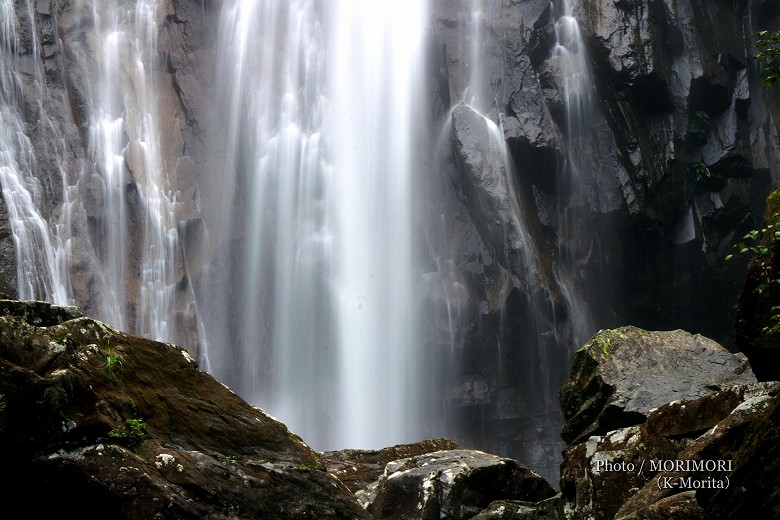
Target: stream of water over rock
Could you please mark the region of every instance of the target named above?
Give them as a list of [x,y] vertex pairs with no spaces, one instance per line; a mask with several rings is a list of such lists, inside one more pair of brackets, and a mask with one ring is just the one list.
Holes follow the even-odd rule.
[[[197,349],[201,366],[249,401],[281,419],[315,449],[374,448],[436,436],[455,436],[466,421],[463,409],[496,409],[467,427],[487,437],[509,423],[518,448],[503,450],[553,474],[561,449],[556,394],[567,355],[552,352],[584,340],[591,327],[565,244],[580,233],[577,151],[587,127],[591,87],[581,38],[568,1],[557,23],[555,55],[561,62],[569,155],[562,172],[559,212],[571,212],[572,226],[559,231],[559,262],[547,267],[539,240],[525,222],[520,182],[523,165],[513,165],[505,138],[502,81],[506,59],[496,23],[502,16],[502,3],[495,0],[466,2],[459,10],[457,51],[466,79],[456,90],[442,128],[433,126],[430,92],[430,15],[425,1],[238,0],[224,3],[216,33],[216,101],[227,145],[215,171],[200,187],[194,204],[184,203],[181,186],[186,168],[182,130],[185,115],[162,86],[176,65],[158,49],[171,16],[166,2],[78,0],[67,23],[69,60],[84,67],[77,84],[83,119],[78,130],[58,128],[41,103],[38,122],[25,121],[29,103],[18,95],[22,80],[36,84],[38,101],[50,97],[36,47],[22,52],[16,30],[36,18],[34,2],[1,0],[0,180],[16,250],[18,296],[81,305],[110,324],[163,341],[183,342]],[[439,166],[432,157],[440,151],[429,135],[442,135],[438,147],[452,149],[455,134],[465,155],[475,152],[485,192],[471,200],[495,257],[465,261],[443,230],[438,244],[425,244],[432,230],[458,227],[444,211],[430,216],[424,186]],[[190,272],[184,221],[203,221],[203,262]],[[29,132],[46,133],[56,164],[40,175]],[[489,388],[467,359],[488,349],[498,388]],[[497,268],[495,296],[476,296],[474,279],[486,272]],[[82,132],[86,146],[82,152],[67,151],[62,131]]]
[[207,325],[210,346],[202,355],[210,370],[249,400],[262,405],[318,449],[379,447],[420,437],[420,382],[426,375],[418,360],[418,277],[412,219],[415,175],[419,170],[418,136],[427,131],[422,111],[424,2],[271,0],[235,2],[223,12],[218,52],[221,104],[229,119],[222,213],[209,229],[210,239],[226,251],[223,257],[233,267],[211,265],[204,292],[212,296],[219,287],[231,288],[224,296],[203,298],[207,316],[221,316]]

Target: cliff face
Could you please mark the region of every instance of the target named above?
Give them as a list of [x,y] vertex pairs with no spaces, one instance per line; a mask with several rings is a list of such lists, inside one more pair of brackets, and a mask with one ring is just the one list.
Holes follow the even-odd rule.
[[[758,226],[765,196],[778,179],[777,103],[773,94],[762,90],[753,58],[752,32],[777,25],[777,13],[771,2],[626,1],[585,0],[572,6],[587,57],[589,94],[573,99],[570,57],[576,46],[562,38],[568,2],[494,1],[484,10],[482,55],[493,97],[483,113],[501,125],[513,164],[522,215],[538,261],[531,275],[512,262],[511,246],[483,223],[509,221],[498,212],[502,195],[476,192],[472,155],[475,127],[460,124],[462,108],[452,111],[449,149],[442,152],[442,181],[432,189],[446,193],[438,209],[447,225],[430,230],[436,241],[461,244],[450,257],[471,299],[460,306],[470,318],[463,321],[464,366],[454,382],[450,401],[468,424],[472,417],[487,418],[501,439],[489,441],[493,450],[517,449],[529,456],[534,427],[557,419],[541,419],[551,394],[539,387],[562,385],[570,351],[597,329],[630,323],[653,329],[683,328],[713,337],[734,349],[734,305],[742,285],[745,260],[728,263],[723,259],[743,233]],[[463,34],[472,14],[444,0],[435,3],[433,56],[438,107],[451,106],[468,97],[470,66],[464,56]],[[535,368],[549,364],[548,380],[540,381]],[[434,114],[446,127],[450,114],[442,109]],[[536,346],[529,337],[543,338]]]
[[[153,12],[147,5],[117,7],[109,4],[52,0],[35,1],[17,0],[9,6],[3,31],[4,121],[10,126],[3,143],[9,153],[2,165],[15,176],[3,178],[4,197],[0,225],[0,286],[5,292],[26,297],[79,303],[86,311],[151,336],[142,316],[141,293],[145,291],[142,271],[145,237],[155,225],[153,218],[165,219],[158,227],[176,238],[165,260],[170,264],[164,283],[170,290],[170,339],[189,346],[193,354],[197,346],[191,291],[186,273],[199,271],[198,249],[203,229],[197,205],[197,184],[213,174],[221,148],[212,100],[214,22],[220,1],[162,1]],[[144,42],[127,36],[142,31],[146,22],[149,41],[156,43],[156,50],[143,49]],[[29,212],[9,222],[9,200],[15,200]],[[121,244],[108,236],[138,245],[120,260],[116,259]],[[154,108],[157,121],[143,121],[143,111],[133,109],[145,104]],[[174,201],[164,212],[154,208],[167,193]],[[36,228],[30,221],[40,222],[40,233],[22,234],[22,228]],[[150,144],[146,127],[151,127],[161,137]],[[154,170],[166,173],[163,183],[152,178]]]

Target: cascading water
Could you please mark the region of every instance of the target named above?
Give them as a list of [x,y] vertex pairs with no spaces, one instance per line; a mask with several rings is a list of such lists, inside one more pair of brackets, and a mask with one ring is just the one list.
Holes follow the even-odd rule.
[[[116,326],[160,340],[185,342],[189,331],[181,316],[195,304],[189,291],[181,289],[184,273],[177,231],[177,195],[167,184],[176,167],[162,150],[164,120],[158,109],[158,94],[157,33],[163,14],[159,2],[149,0],[134,3],[78,1],[71,7],[83,23],[68,26],[88,36],[69,40],[69,52],[85,66],[82,80],[84,89],[87,147],[84,159],[81,151],[68,150],[60,129],[65,123],[50,116],[44,102],[55,98],[49,95],[36,34],[39,8],[35,2],[1,1],[2,46],[0,152],[0,177],[17,255],[17,295],[24,299],[45,299],[55,303],[84,305],[97,317]],[[15,26],[27,26],[33,42],[32,49],[23,49],[15,31]],[[45,170],[37,167],[37,157],[48,160]],[[14,4],[26,9],[14,13]],[[55,52],[63,52],[61,40]],[[39,136],[34,145],[29,135]]]
[[[460,101],[449,112],[443,133],[451,138],[442,141],[444,161],[454,164],[454,189],[469,199],[467,212],[484,245],[480,247],[482,281],[475,285],[470,262],[463,262],[464,251],[449,251],[446,247],[432,248],[438,265],[459,264],[461,272],[439,271],[435,278],[450,296],[454,308],[458,308],[458,291],[445,289],[467,285],[471,298],[483,300],[477,314],[457,313],[466,323],[451,322],[452,329],[469,333],[450,334],[457,357],[450,367],[448,383],[456,387],[451,393],[445,431],[459,440],[519,458],[550,478],[555,480],[563,446],[558,435],[562,421],[557,404],[557,391],[566,375],[561,375],[571,338],[566,318],[558,319],[556,312],[571,316],[574,303],[566,292],[560,291],[551,271],[549,255],[545,257],[543,240],[531,232],[529,221],[538,218],[527,205],[528,186],[522,186],[535,164],[514,165],[506,139],[504,125],[509,87],[506,82],[507,60],[503,35],[504,5],[498,0],[472,2],[446,13],[449,26],[457,19],[455,50],[447,59],[464,74],[451,79],[451,95]],[[443,240],[445,244],[458,239],[451,235]],[[440,234],[447,235],[446,226],[442,225]],[[444,208],[459,215],[460,209]],[[455,159],[446,157],[452,148]]]
[[[67,227],[58,225],[51,229],[44,213],[51,208],[47,194],[48,186],[42,183],[33,146],[27,135],[31,126],[37,125],[37,132],[49,131],[52,139],[49,143],[56,155],[58,146],[62,146],[62,140],[42,107],[46,94],[42,68],[36,57],[39,51],[38,40],[33,36],[32,49],[23,49],[16,30],[17,17],[32,21],[33,13],[31,2],[23,3],[24,12],[15,13],[14,0],[0,0],[0,183],[11,229],[16,256],[18,297],[25,299],[41,298],[63,305],[71,303],[68,278]],[[36,94],[37,111],[40,117],[37,122],[25,122],[24,101],[20,96],[23,74],[30,77]],[[49,179],[50,183],[62,182],[64,178]]]
[[[228,152],[221,214],[208,224],[212,247],[221,249],[200,286],[210,345],[233,345],[232,349],[209,348],[203,356],[211,371],[249,400],[274,413],[316,448],[378,447],[419,437],[420,411],[418,385],[422,377],[415,358],[417,350],[416,270],[412,228],[416,132],[425,132],[414,92],[421,92],[422,36],[426,13],[419,2],[335,1],[239,1],[225,8],[220,28],[221,98],[228,121]],[[216,287],[228,287],[224,300],[214,296]]]
[[[553,58],[558,60],[560,69],[564,119],[563,130],[566,140],[566,162],[562,165],[559,180],[559,213],[563,218],[558,237],[560,259],[556,273],[557,284],[578,311],[572,320],[574,345],[580,345],[595,331],[588,310],[594,305],[586,305],[582,285],[572,282],[577,279],[577,258],[565,250],[573,244],[591,239],[593,226],[588,208],[593,202],[586,200],[584,176],[586,172],[582,171],[583,152],[589,148],[593,110],[593,97],[594,85],[590,72],[585,44],[577,20],[574,16],[574,0],[563,0],[561,4],[562,12],[555,24],[556,43],[553,49]],[[594,247],[595,241],[591,241],[587,249]]]
[[[185,334],[176,327],[176,311],[189,300],[185,293],[184,302],[177,301],[182,261],[179,250],[176,214],[176,195],[169,186],[168,176],[173,174],[175,165],[164,157],[161,148],[163,138],[157,93],[157,36],[162,6],[155,0],[140,0],[133,5],[117,2],[87,3],[92,13],[96,34],[103,43],[97,57],[97,76],[90,85],[93,103],[90,109],[90,145],[96,173],[101,177],[104,205],[102,224],[96,247],[104,272],[105,315],[112,324],[159,340],[179,340]],[[81,182],[87,182],[95,173],[91,168],[82,171]]]

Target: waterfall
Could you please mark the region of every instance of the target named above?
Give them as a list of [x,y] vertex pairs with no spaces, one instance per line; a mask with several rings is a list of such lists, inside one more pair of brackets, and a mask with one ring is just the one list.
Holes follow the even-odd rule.
[[[377,447],[419,438],[419,382],[423,376],[415,357],[418,350],[415,246],[412,233],[417,132],[424,132],[418,96],[422,86],[422,41],[425,13],[419,2],[335,2],[268,0],[234,2],[223,10],[220,31],[218,80],[229,146],[219,214],[208,224],[210,241],[216,254],[200,287],[210,338],[202,359],[217,376],[249,400],[270,411],[319,450],[340,447]],[[227,288],[224,297],[215,296],[217,287]]]
[[[15,13],[13,1],[1,1],[2,65],[0,76],[0,182],[13,236],[18,268],[16,287],[19,299],[45,299],[58,304],[78,304],[86,307],[93,315],[121,328],[159,340],[185,342],[189,332],[185,316],[195,306],[186,282],[177,228],[178,193],[171,187],[170,177],[176,172],[175,158],[166,156],[164,141],[172,139],[171,124],[178,130],[178,122],[160,113],[158,48],[157,35],[164,14],[158,1],[144,0],[136,2],[80,0],[72,7],[81,22],[67,27],[86,36],[68,40],[68,52],[77,59],[84,73],[79,79],[83,88],[86,150],[74,150],[67,147],[62,131],[69,126],[49,105],[59,98],[49,92],[37,38],[40,6],[33,2],[14,2],[25,9]],[[23,26],[32,36],[32,48],[26,50],[14,31]],[[63,51],[63,42],[49,42],[54,57]]]
[[[22,5],[27,9],[20,13],[15,12],[13,0],[0,0],[0,184],[11,230],[17,265],[16,280],[18,296],[24,299],[41,298],[63,305],[71,303],[67,266],[68,258],[66,229],[59,235],[60,226],[50,227],[46,213],[50,208],[49,183],[62,182],[63,170],[58,171],[60,178],[48,178],[39,171],[35,151],[27,133],[31,130],[41,132],[49,131],[52,138],[49,145],[55,155],[63,140],[41,106],[46,94],[42,68],[36,57],[39,51],[38,39],[33,35],[32,48],[24,49],[16,31],[17,17],[30,21],[33,17],[31,2]],[[36,96],[34,108],[40,116],[38,121],[26,121],[24,115],[24,99],[20,96],[25,76],[30,78]]]
[[[595,331],[588,309],[593,306],[586,303],[583,282],[574,283],[579,277],[577,271],[578,258],[567,250],[571,245],[590,240],[594,233],[588,206],[592,203],[586,199],[584,175],[589,174],[581,169],[585,150],[589,149],[592,129],[594,83],[590,71],[586,48],[574,10],[573,0],[563,0],[560,15],[555,23],[556,42],[553,49],[553,58],[558,60],[560,68],[564,118],[562,128],[566,141],[566,162],[561,166],[559,178],[559,213],[563,218],[559,231],[558,246],[560,261],[555,274],[558,285],[577,312],[572,321],[574,345],[583,344]],[[595,241],[591,241],[588,248],[594,247]]]
[[116,1],[89,4],[97,36],[104,43],[97,54],[97,74],[90,86],[91,100],[89,130],[89,145],[93,164],[82,172],[80,181],[85,182],[97,174],[102,188],[104,204],[96,247],[102,268],[106,319],[115,325],[155,339],[173,341],[185,334],[175,328],[177,305],[187,305],[187,298],[178,303],[177,285],[180,281],[181,259],[176,216],[178,194],[171,189],[169,178],[174,173],[175,163],[164,155],[162,148],[164,119],[160,113],[158,95],[157,35],[162,15],[162,5],[154,0],[140,0],[133,4]]
[[[466,260],[447,230],[462,230],[446,210],[424,223],[420,186],[436,175],[428,139],[431,114],[424,45],[429,20],[424,1],[236,0],[222,4],[218,31],[216,85],[225,157],[217,171],[203,171],[196,205],[205,228],[197,273],[187,271],[180,234],[185,219],[178,178],[185,147],[179,120],[185,118],[170,86],[160,88],[172,73],[159,53],[168,14],[158,0],[75,0],[65,28],[68,58],[84,70],[72,91],[85,149],[69,153],[56,125],[40,105],[38,121],[30,122],[30,102],[20,96],[22,81],[34,83],[39,101],[48,97],[38,48],[21,50],[12,20],[35,24],[34,2],[0,0],[3,11],[0,125],[0,177],[17,255],[19,296],[88,305],[89,314],[136,333],[197,348],[201,366],[249,401],[279,417],[316,449],[373,448],[455,432],[460,418],[430,419],[433,406],[448,408],[465,359],[489,345],[497,389],[488,389],[495,420],[513,424],[513,455],[541,468],[560,454],[556,397],[560,357],[554,350],[588,327],[573,257],[563,247],[579,233],[576,208],[584,206],[578,145],[585,142],[592,90],[582,38],[568,2],[556,26],[563,81],[568,162],[561,167],[559,258],[549,259],[526,221],[528,187],[522,185],[525,165],[514,165],[504,136],[506,50],[495,28],[505,6],[499,0],[465,2],[460,12],[459,58],[465,77],[452,79],[456,99],[439,144],[452,150],[455,132],[471,133],[472,149],[483,155],[484,200],[470,200],[468,241],[490,243]],[[439,226],[439,242],[422,251],[421,231]],[[28,137],[34,124],[51,136],[41,151]],[[562,307],[577,330],[573,334],[555,320]],[[42,170],[35,164],[39,156],[62,158]],[[486,437],[494,434],[483,421],[478,428]]]

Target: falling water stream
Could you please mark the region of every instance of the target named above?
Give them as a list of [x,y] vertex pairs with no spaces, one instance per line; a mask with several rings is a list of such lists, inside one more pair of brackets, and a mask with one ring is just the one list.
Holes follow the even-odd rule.
[[[24,101],[20,95],[23,70],[31,77],[37,96],[37,110],[40,116],[36,123],[40,132],[44,128],[52,130],[51,147],[56,148],[62,141],[41,105],[46,95],[42,66],[35,58],[39,51],[37,38],[33,37],[32,48],[24,56],[17,32],[14,0],[0,0],[0,183],[16,252],[16,277],[18,294],[21,299],[44,299],[64,305],[70,303],[67,263],[67,237],[60,235],[57,231],[68,226],[55,226],[52,230],[47,220],[48,200],[46,194],[47,187],[41,180],[34,149],[27,135],[28,129],[23,115]],[[27,10],[20,15],[30,20],[33,16],[32,4],[23,4]],[[62,183],[62,178],[48,180]]]
[[425,131],[418,100],[422,78],[422,36],[426,15],[421,2],[345,1],[238,1],[223,12],[219,51],[221,102],[228,119],[228,152],[222,216],[210,225],[210,239],[225,251],[224,257],[242,258],[235,268],[241,279],[225,277],[226,266],[211,265],[206,287],[230,286],[229,298],[218,301],[225,318],[209,325],[209,345],[233,344],[233,349],[207,349],[203,356],[211,371],[249,399],[278,416],[316,448],[375,447],[416,438],[419,412],[417,322],[416,269],[412,227],[416,131]]
[[[88,304],[97,317],[117,326],[163,341],[182,341],[185,334],[181,316],[194,302],[190,292],[180,290],[183,272],[176,220],[177,194],[170,186],[169,179],[176,167],[161,151],[165,124],[170,124],[170,116],[159,113],[158,92],[157,36],[162,14],[159,2],[152,0],[133,2],[79,0],[73,8],[94,31],[92,37],[72,42],[71,52],[93,72],[82,77],[87,95],[87,157],[75,159],[67,149],[58,125],[43,102],[50,99],[34,25],[36,14],[35,2],[1,1],[0,26],[2,33],[0,84],[0,180],[13,234],[18,269],[17,284],[19,298],[48,300],[59,304],[86,303],[74,301],[74,271],[92,300]],[[23,49],[16,33],[17,22],[32,33],[33,49]],[[23,108],[34,99],[38,121],[28,120]],[[36,157],[55,158],[45,172],[38,168]],[[46,135],[39,142],[43,149],[34,150],[30,134]],[[21,99],[22,82],[32,86],[33,96]],[[14,5],[25,8],[15,13]]]
[[[77,0],[75,10],[95,29],[91,37],[72,41],[70,51],[91,68],[84,79],[87,116],[85,157],[58,168],[59,177],[42,184],[18,92],[23,77],[35,82],[39,99],[46,99],[44,76],[38,61],[19,53],[14,19],[33,20],[33,2],[0,0],[0,177],[17,255],[19,297],[74,304],[70,243],[81,239],[81,277],[87,265],[97,317],[119,327],[164,341],[179,341],[195,328],[201,365],[244,397],[278,417],[316,449],[377,448],[429,436],[430,376],[421,358],[422,289],[438,275],[446,305],[451,368],[463,337],[466,294],[452,257],[436,255],[437,273],[423,275],[418,248],[418,184],[425,173],[425,136],[429,134],[424,44],[429,19],[425,3],[418,0],[237,0],[223,4],[217,45],[217,95],[227,148],[214,191],[202,194],[209,261],[196,280],[188,280],[179,233],[181,201],[175,187],[176,157],[167,157],[165,141],[178,133],[177,117],[161,98],[158,32],[165,12],[156,0]],[[468,5],[462,53],[468,72],[460,100],[484,125],[489,155],[495,163],[507,218],[503,232],[504,256],[517,255],[511,275],[522,280],[529,302],[526,336],[539,339],[549,328],[535,308],[544,306],[539,254],[523,220],[516,173],[505,143],[499,99],[505,57],[488,21],[500,18],[501,2],[487,1]],[[567,0],[555,28],[564,83],[567,135],[577,140],[587,125],[591,88],[579,30]],[[540,384],[540,403],[554,400],[543,342],[534,340],[532,359],[521,376]],[[556,274],[569,308],[578,298],[567,282],[573,275],[564,265]],[[569,154],[566,197],[576,199],[577,157]],[[50,147],[65,146],[41,107],[38,125],[50,125]],[[496,335],[499,360],[509,350]],[[14,4],[26,6],[26,16],[14,12]],[[185,324],[197,307],[198,323]]]

